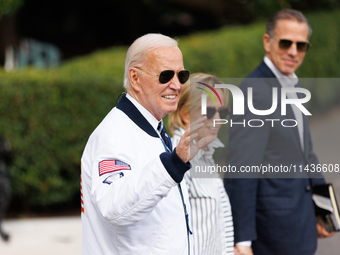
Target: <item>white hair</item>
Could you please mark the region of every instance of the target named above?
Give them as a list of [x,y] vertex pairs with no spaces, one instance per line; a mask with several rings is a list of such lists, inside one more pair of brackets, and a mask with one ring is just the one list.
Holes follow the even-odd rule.
[[129,48],[126,55],[125,66],[124,83],[124,87],[126,90],[130,87],[129,72],[129,68],[136,65],[140,64],[145,60],[145,56],[148,51],[153,50],[160,47],[178,47],[177,41],[167,36],[160,34],[147,34],[142,36],[135,40]]

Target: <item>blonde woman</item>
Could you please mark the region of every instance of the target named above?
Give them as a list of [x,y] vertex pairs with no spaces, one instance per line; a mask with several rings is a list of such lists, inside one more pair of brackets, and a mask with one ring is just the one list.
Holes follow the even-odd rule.
[[[222,181],[217,173],[211,174],[216,178],[194,178],[194,170],[196,165],[202,167],[215,165],[213,155],[215,148],[224,147],[222,143],[217,137],[221,125],[214,125],[213,119],[225,119],[228,113],[227,103],[228,99],[227,90],[216,89],[222,101],[224,106],[217,108],[212,98],[207,97],[207,119],[203,126],[198,132],[197,142],[202,137],[209,136],[213,137],[213,141],[201,150],[191,161],[192,169],[185,174],[191,207],[191,226],[194,240],[193,249],[195,255],[210,255],[233,254],[234,250],[234,236],[230,202]],[[179,101],[177,110],[169,115],[169,125],[170,133],[173,134],[172,143],[175,148],[185,130],[189,127],[190,123],[201,117],[201,97],[204,91],[195,87],[205,87],[196,82],[190,92],[190,79],[185,84]],[[198,81],[211,86],[215,84],[222,83],[216,77],[208,74],[197,73],[190,76],[190,78],[197,78]]]

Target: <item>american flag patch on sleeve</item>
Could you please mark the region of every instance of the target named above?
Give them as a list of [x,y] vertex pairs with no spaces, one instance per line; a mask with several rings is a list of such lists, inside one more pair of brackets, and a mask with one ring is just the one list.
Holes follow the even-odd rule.
[[113,172],[121,170],[131,170],[131,169],[130,165],[120,160],[104,160],[100,162],[99,163],[99,174],[100,176],[104,174]]

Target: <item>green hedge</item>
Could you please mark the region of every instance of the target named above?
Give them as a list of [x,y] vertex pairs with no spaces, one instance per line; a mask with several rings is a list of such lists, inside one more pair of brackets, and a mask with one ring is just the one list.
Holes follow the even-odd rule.
[[27,209],[32,205],[52,205],[72,200],[79,191],[79,172],[80,157],[88,136],[109,110],[114,106],[118,91],[113,89],[110,85],[114,80],[109,81],[105,78],[95,77],[84,80],[81,75],[63,76],[61,72],[56,70],[45,72],[30,70],[26,71],[1,75],[0,98],[1,119],[0,124],[0,133],[5,135],[11,141],[13,149],[13,163],[10,169],[14,197],[14,201],[21,202]]
[[[11,141],[13,148],[13,163],[11,167],[11,179],[13,190],[13,202],[25,204],[27,209],[33,206],[50,206],[71,201],[74,197],[79,196],[79,166],[81,155],[87,140],[92,131],[116,103],[116,99],[123,90],[124,59],[127,47],[116,47],[111,49],[100,51],[85,57],[74,59],[55,69],[45,70],[28,69],[7,73],[0,69],[0,134],[4,135]],[[248,26],[225,27],[221,29],[179,38],[179,44],[184,56],[185,67],[192,72],[208,72],[223,78],[236,78],[245,76],[258,65],[264,55],[262,44],[265,22],[258,22]],[[307,15],[314,30],[311,40],[313,46],[306,56],[304,64],[298,71],[298,77],[339,77],[340,56],[338,43],[340,39],[340,10],[326,13],[316,13]],[[335,104],[340,94],[340,88],[328,90],[315,86],[311,86],[313,100],[318,103],[311,106],[315,109],[326,109]]]

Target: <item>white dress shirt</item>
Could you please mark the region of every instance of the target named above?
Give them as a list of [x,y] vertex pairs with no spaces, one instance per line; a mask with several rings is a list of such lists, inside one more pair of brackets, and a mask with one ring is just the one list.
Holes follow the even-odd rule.
[[[201,150],[191,161],[192,169],[185,174],[185,180],[187,185],[191,210],[191,223],[194,241],[193,246],[193,255],[234,255],[234,239],[233,222],[229,198],[224,188],[223,181],[216,172],[210,174],[215,178],[198,178],[194,173],[195,166],[215,166],[213,156],[215,148],[224,147],[223,143],[218,139],[216,139],[206,146],[205,150]],[[184,132],[183,129],[176,128],[172,140],[173,146],[176,146]]]
[[[284,74],[279,71],[279,70],[266,55],[264,59],[265,64],[267,65],[269,69],[273,72],[282,87],[295,87],[298,83],[298,78],[295,73],[292,73],[290,78],[284,75]],[[301,111],[296,105],[292,105],[292,109],[294,113],[296,120],[298,124],[297,126],[302,150],[304,150],[303,135],[303,116]],[[298,99],[298,97],[296,93],[288,93],[287,96],[290,99]]]

